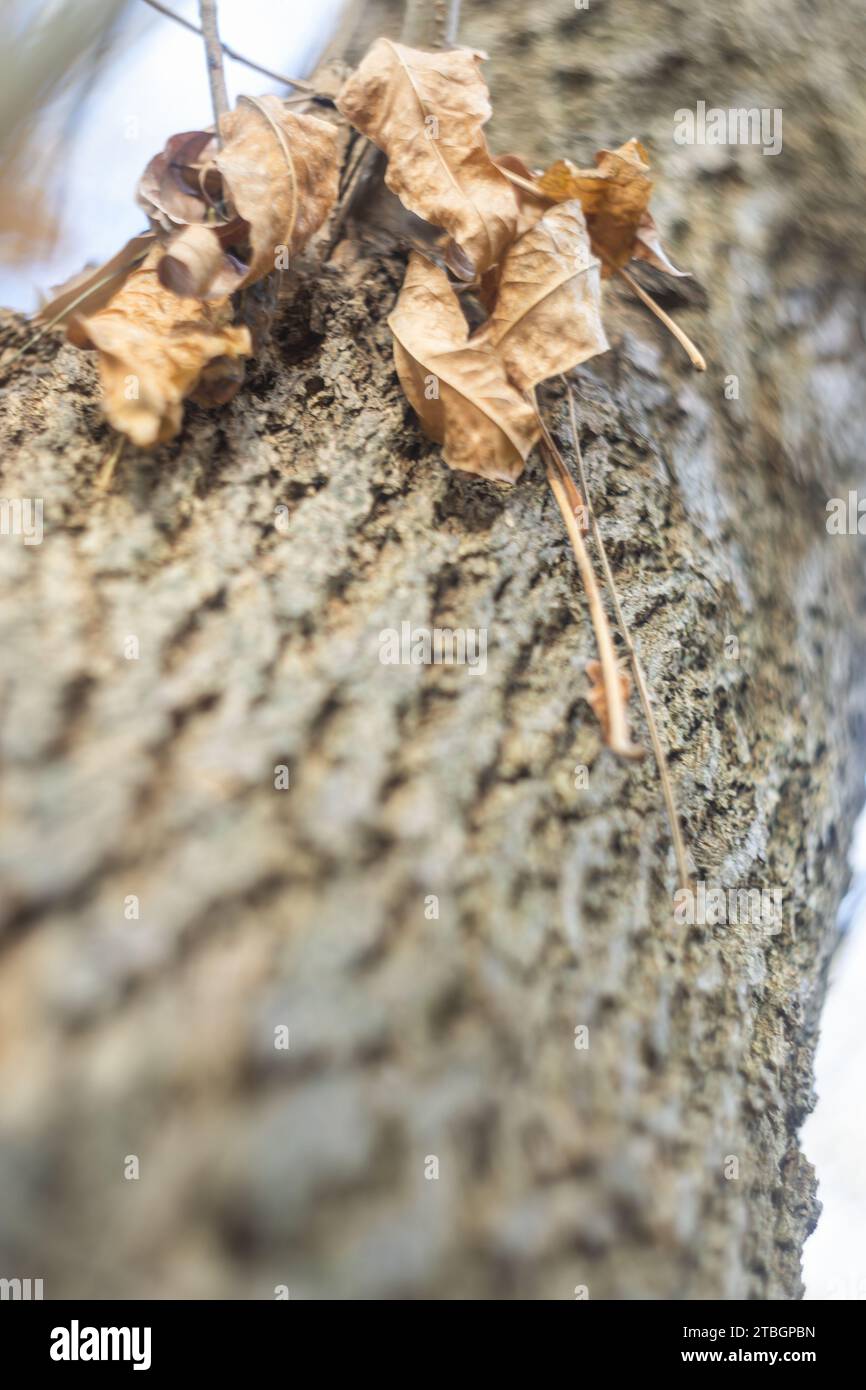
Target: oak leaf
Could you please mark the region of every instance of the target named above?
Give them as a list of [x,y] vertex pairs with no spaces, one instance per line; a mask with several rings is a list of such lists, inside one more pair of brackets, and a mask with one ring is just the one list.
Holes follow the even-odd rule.
[[600,264],[592,253],[580,202],[573,200],[549,209],[511,248],[501,266],[495,302],[487,322],[472,339],[476,345],[489,345],[498,351],[511,381],[524,392],[531,389],[544,379],[569,370],[609,347],[601,318]]
[[557,203],[579,198],[585,215],[593,249],[602,262],[604,276],[608,278],[635,256],[648,260],[671,273],[680,274],[668,263],[647,207],[653,186],[647,152],[639,140],[631,139],[615,151],[603,150],[596,155],[596,169],[581,170],[567,160],[559,160],[537,179],[537,187]]
[[133,271],[108,305],[89,318],[79,321],[82,344],[98,349],[105,413],[113,426],[141,448],[164,443],[176,434],[182,422],[182,401],[195,391],[206,368],[224,358],[230,365],[222,374],[223,388],[218,388],[213,369],[207,376],[204,398],[222,403],[228,398],[225,382],[240,384],[235,360],[252,353],[249,328],[230,324],[231,309],[226,300],[215,305],[178,297],[162,285],[158,272],[163,249],[155,246],[141,266]]
[[336,102],[341,113],[388,155],[385,183],[412,213],[445,230],[458,247],[469,279],[497,262],[514,236],[517,222],[517,202],[510,182],[491,157],[482,129],[492,113],[487,90],[478,68],[482,53],[465,49],[427,53],[381,38],[373,44],[355,73],[347,81]]
[[516,481],[541,431],[536,413],[507,378],[501,359],[489,345],[473,343],[458,299],[445,272],[413,252],[399,298],[388,322],[394,336],[395,362],[402,387],[428,435],[443,446],[443,457],[450,467],[508,483]]

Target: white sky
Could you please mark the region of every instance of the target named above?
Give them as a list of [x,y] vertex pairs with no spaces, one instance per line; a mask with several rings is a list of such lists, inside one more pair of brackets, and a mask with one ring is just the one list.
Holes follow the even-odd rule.
[[804,1278],[807,1300],[866,1300],[866,1106],[863,1087],[866,1076],[866,1029],[863,1025],[866,990],[866,811],[859,818],[851,862],[860,877],[854,888],[858,898],[853,924],[834,959],[828,997],[822,1016],[821,1035],[816,1061],[817,1106],[802,1130],[802,1144],[807,1157],[816,1167],[823,1210],[816,1229],[804,1249]]
[[[206,127],[213,119],[201,38],[152,10],[143,0],[129,0],[117,46],[79,117],[74,136],[64,153],[62,239],[50,262],[0,269],[0,304],[29,312],[39,306],[40,295],[92,262],[102,263],[148,222],[134,201],[135,185],[149,159],[162,148],[170,134]],[[307,75],[331,36],[345,0],[219,0],[220,37],[248,57],[276,71],[302,78]],[[226,58],[225,67],[229,97],[273,91],[289,94],[264,76]],[[198,0],[164,0],[176,12],[198,23]]]

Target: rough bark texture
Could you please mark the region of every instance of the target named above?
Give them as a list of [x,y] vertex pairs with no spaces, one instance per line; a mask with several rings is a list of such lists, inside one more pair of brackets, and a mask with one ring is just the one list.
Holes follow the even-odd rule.
[[[660,179],[654,206],[676,257],[697,275],[660,295],[705,348],[711,368],[702,379],[625,287],[605,291],[611,352],[577,374],[584,452],[625,609],[645,658],[699,879],[785,891],[783,931],[675,925],[671,850],[653,762],[623,766],[605,750],[585,696],[593,636],[563,530],[537,460],[511,491],[448,472],[420,432],[396,385],[386,318],[403,271],[400,254],[335,265],[301,289],[232,405],[213,414],[189,407],[183,436],[151,457],[130,453],[107,497],[94,487],[107,440],[91,357],[48,341],[2,387],[2,497],[44,497],[45,543],[0,538],[3,937],[0,959],[0,1275],[45,1278],[47,1296],[271,1297],[280,1284],[294,1297],[570,1298],[584,1285],[592,1298],[797,1298],[800,1247],[818,1212],[796,1131],[812,1101],[811,1066],[824,973],[863,771],[859,650],[864,632],[861,541],[826,535],[825,502],[858,482],[864,425],[863,124],[859,69],[866,15],[800,4],[590,3],[508,4],[465,7],[460,39],[489,50],[496,144],[537,160],[645,136]],[[785,152],[674,146],[673,112],[696,102],[784,108]],[[488,628],[488,670],[382,666],[378,633],[403,623]],[[547,400],[563,448],[571,446],[559,391]],[[275,790],[276,766],[290,768],[290,790]],[[277,1026],[290,1027],[289,1051],[274,1048]]]

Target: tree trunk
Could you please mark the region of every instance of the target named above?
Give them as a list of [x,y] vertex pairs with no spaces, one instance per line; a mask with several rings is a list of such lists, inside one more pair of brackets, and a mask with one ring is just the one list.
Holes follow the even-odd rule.
[[[606,749],[586,697],[594,637],[568,545],[538,458],[512,490],[448,471],[400,394],[386,321],[403,274],[403,254],[339,254],[282,314],[235,401],[214,413],[188,406],[183,435],[149,457],[130,449],[107,493],[95,485],[108,442],[92,357],[47,339],[2,386],[3,497],[44,499],[44,543],[0,536],[3,935],[0,975],[0,1274],[44,1277],[46,1297],[204,1297],[383,1298],[798,1298],[801,1248],[819,1209],[796,1132],[812,1103],[812,1055],[850,828],[862,791],[863,566],[858,536],[827,536],[825,502],[858,485],[865,410],[861,101],[857,98],[866,14],[792,1],[783,8],[591,0],[588,10],[507,0],[463,7],[460,41],[488,50],[495,149],[589,164],[594,150],[639,135],[652,151],[657,221],[694,281],[642,277],[706,351],[704,377],[622,283],[605,289],[610,352],[575,374],[581,433],[594,498],[627,617],[643,655],[698,881],[784,893],[783,929],[677,923],[671,841],[653,760],[621,764]],[[673,113],[696,104],[784,108],[785,148],[676,146]],[[381,664],[380,633],[403,625],[487,629],[487,668]],[[544,396],[562,450],[573,447],[560,388]]]

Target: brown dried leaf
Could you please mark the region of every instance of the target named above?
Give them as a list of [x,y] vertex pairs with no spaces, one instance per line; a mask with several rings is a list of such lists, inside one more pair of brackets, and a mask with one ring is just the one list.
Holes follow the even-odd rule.
[[592,253],[580,202],[573,200],[551,208],[509,251],[501,267],[497,296],[489,320],[471,340],[477,345],[489,345],[499,352],[511,381],[522,391],[530,390],[544,379],[569,370],[609,347],[601,318],[600,264]]
[[209,183],[206,172],[218,147],[213,130],[178,133],[170,137],[163,150],[151,159],[139,181],[136,195],[137,201],[150,218],[165,232],[174,232],[178,226],[205,221],[209,210],[218,199],[220,190]]
[[526,458],[541,434],[537,414],[507,378],[500,358],[491,347],[468,341],[468,326],[446,273],[415,253],[411,255],[404,284],[389,322],[395,341],[395,361],[400,381],[427,434],[443,446],[443,456],[450,467],[504,482],[514,482],[521,474]]
[[[234,359],[251,354],[249,329],[228,323],[232,313],[227,303],[212,305],[174,295],[161,284],[157,270],[164,250],[156,246],[106,307],[80,324],[86,345],[98,348],[105,412],[112,425],[140,447],[149,447],[172,438],[181,425],[183,400],[195,390],[205,367],[219,358]],[[208,385],[212,396],[217,392],[213,380]]]
[[410,211],[448,232],[477,275],[499,260],[516,233],[517,203],[511,184],[491,158],[481,127],[492,115],[487,89],[478,69],[482,53],[463,49],[430,53],[412,49],[383,38],[373,44],[361,64],[342,89],[336,105],[344,116],[389,156],[385,182]]
[[[590,683],[587,699],[593,710],[602,728],[606,742],[610,742],[611,731],[607,696],[604,683],[602,663],[594,658],[586,663],[586,670]],[[631,690],[631,678],[627,670],[619,668],[617,674],[624,704],[628,701]]]
[[224,117],[221,124],[224,145],[213,161],[223,177],[227,198],[238,215],[248,223],[252,259],[243,283],[247,285],[278,268],[277,254],[283,247],[291,260],[325,221],[338,195],[337,128],[316,117],[293,111],[273,95],[256,98],[241,97],[237,109]]
[[114,296],[136,264],[140,262],[154,243],[154,234],[146,233],[132,239],[114,256],[97,268],[87,268],[77,273],[54,290],[51,296],[40,308],[34,319],[35,324],[65,324],[76,317],[95,312]]
[[296,112],[273,95],[257,98],[241,97],[238,106],[219,122],[223,143],[220,150],[212,132],[191,132],[174,136],[147,167],[139,185],[138,200],[159,229],[170,234],[169,258],[161,264],[164,283],[176,293],[217,300],[288,264],[324,222],[338,195],[337,133],[335,127],[316,117]]
[[223,251],[219,231],[199,224],[191,224],[180,231],[169,243],[159,265],[160,280],[165,287],[181,297],[220,299],[233,293],[246,274],[247,268],[236,258]]
[[515,239],[519,238],[534,226],[546,210],[549,199],[538,192],[531,192],[536,183],[535,177],[522,158],[514,153],[497,156],[495,162],[498,167],[510,175],[514,193],[518,206],[518,216],[515,234]]
[[596,155],[596,169],[581,170],[566,160],[557,161],[537,181],[538,187],[556,202],[579,198],[585,215],[593,249],[602,262],[605,279],[636,256],[649,260],[669,273],[682,274],[671,267],[661,248],[656,228],[648,212],[648,204],[652,189],[647,152],[638,140],[632,139],[615,151],[603,150]]

